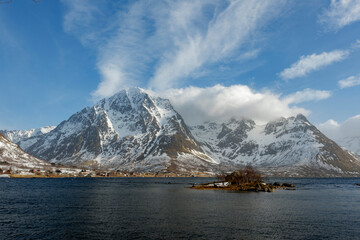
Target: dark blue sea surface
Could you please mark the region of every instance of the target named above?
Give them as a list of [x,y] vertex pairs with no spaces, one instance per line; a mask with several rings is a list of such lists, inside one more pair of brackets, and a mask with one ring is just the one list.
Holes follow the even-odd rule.
[[215,179],[197,178],[67,178],[65,179],[0,179],[0,239],[360,239],[360,187],[355,185],[360,179],[270,179],[269,181],[291,182],[296,185],[297,191],[278,190],[272,193],[256,192],[239,193],[215,190],[196,190],[187,188],[193,183],[209,182]]

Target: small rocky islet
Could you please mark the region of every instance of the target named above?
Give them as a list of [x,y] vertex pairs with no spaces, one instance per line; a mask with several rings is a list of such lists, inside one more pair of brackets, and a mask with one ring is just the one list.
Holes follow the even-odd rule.
[[235,185],[230,185],[226,184],[227,182],[224,183],[220,182],[215,182],[213,183],[204,184],[198,185],[194,185],[191,187],[192,189],[207,190],[226,190],[239,191],[260,192],[272,192],[278,189],[291,190],[296,190],[294,184],[286,183],[280,184],[282,183],[277,182],[271,183],[262,183],[250,182],[245,184]]
[[192,189],[207,190],[228,190],[237,191],[260,192],[272,192],[278,189],[291,190],[295,190],[295,185],[290,183],[282,183],[278,182],[270,183],[265,183],[261,174],[254,169],[250,166],[248,166],[243,169],[238,170],[233,172],[229,174],[222,174],[218,176],[219,181],[203,184],[197,185],[193,184]]

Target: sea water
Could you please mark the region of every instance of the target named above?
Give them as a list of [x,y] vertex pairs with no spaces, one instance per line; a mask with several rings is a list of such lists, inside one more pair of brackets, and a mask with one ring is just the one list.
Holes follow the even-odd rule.
[[269,182],[279,181],[296,184],[296,191],[277,190],[272,193],[258,192],[234,192],[218,190],[196,190],[188,188],[194,183],[202,183],[214,181],[214,179],[198,178],[65,178],[63,179],[0,179],[0,239],[360,239],[360,187],[355,185],[360,179],[268,179]]

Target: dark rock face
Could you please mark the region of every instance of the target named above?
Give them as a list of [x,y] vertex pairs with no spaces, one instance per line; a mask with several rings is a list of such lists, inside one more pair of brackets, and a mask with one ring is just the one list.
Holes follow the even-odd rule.
[[[255,122],[251,120],[244,120],[244,119],[239,121],[233,120],[226,124],[222,124],[222,130],[218,136],[219,141],[220,142],[216,145],[222,148],[227,147],[236,148],[236,144],[233,143],[236,143],[241,142],[247,138],[247,132],[252,129],[254,128]],[[232,126],[232,129],[229,127],[228,126]]]
[[285,125],[287,120],[285,118],[281,118],[276,121],[273,121],[266,124],[265,129],[265,134],[268,135],[272,133],[277,132],[278,129]]
[[255,151],[256,150],[258,149],[259,145],[254,141],[250,141],[245,143],[241,146],[239,153],[240,152],[248,156],[251,156]]

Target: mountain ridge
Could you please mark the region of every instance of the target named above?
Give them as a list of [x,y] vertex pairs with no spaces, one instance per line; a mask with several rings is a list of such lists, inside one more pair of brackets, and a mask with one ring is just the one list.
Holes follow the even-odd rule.
[[172,106],[169,100],[152,96],[144,90],[139,88],[125,89],[112,96],[101,100],[92,107],[87,107],[76,113],[49,132],[30,137],[19,141],[20,146],[33,155],[45,160],[56,163],[92,166],[102,166],[112,168],[159,171],[165,169],[169,171],[217,171],[250,164],[274,175],[280,174],[284,176],[349,176],[360,175],[360,161],[356,156],[343,149],[323,134],[302,115],[286,118],[280,118],[263,125],[257,125],[252,119],[232,119],[221,123],[209,122],[193,126],[187,126],[182,118]]
[[283,175],[290,176],[327,176],[346,175],[350,176],[358,174],[360,169],[360,161],[352,154],[344,150],[333,141],[328,138],[307,120],[305,116],[300,114],[295,117],[283,118],[270,122],[264,125],[256,125],[254,121],[246,119],[238,120],[231,120],[223,124],[213,123],[192,127],[193,133],[195,137],[201,144],[207,154],[214,158],[221,159],[222,162],[232,162],[243,165],[251,164],[254,167],[271,170],[270,172],[274,172],[274,168],[282,169]]

